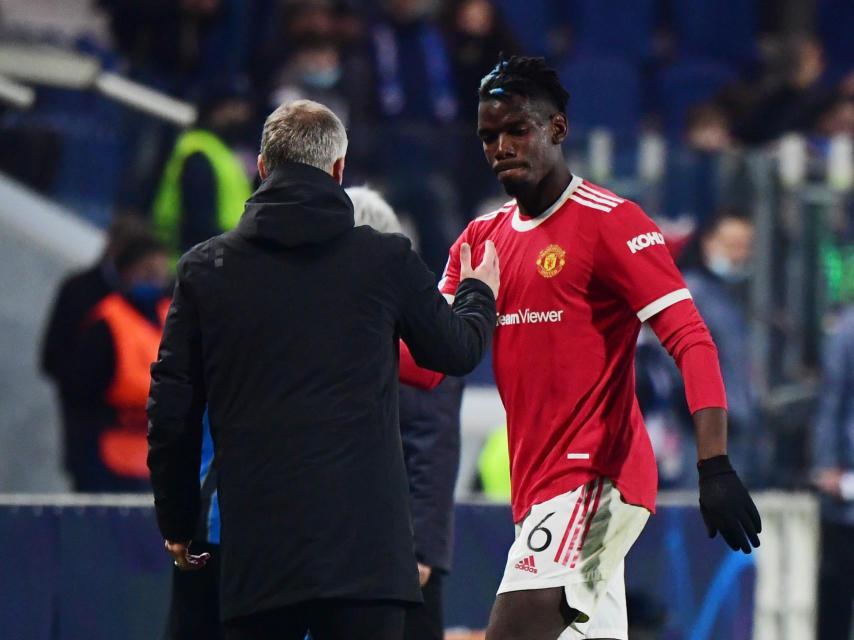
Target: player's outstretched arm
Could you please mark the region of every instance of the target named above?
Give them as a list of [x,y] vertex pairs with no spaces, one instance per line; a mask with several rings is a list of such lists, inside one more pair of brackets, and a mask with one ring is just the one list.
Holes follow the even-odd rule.
[[758,547],[761,521],[757,508],[729,461],[727,454],[727,425],[726,398],[718,361],[717,350],[705,324],[691,300],[685,300],[665,309],[648,320],[649,324],[678,365],[683,377],[688,405],[693,417],[697,440],[701,512],[711,538],[719,532],[732,549],[750,553],[751,547]]

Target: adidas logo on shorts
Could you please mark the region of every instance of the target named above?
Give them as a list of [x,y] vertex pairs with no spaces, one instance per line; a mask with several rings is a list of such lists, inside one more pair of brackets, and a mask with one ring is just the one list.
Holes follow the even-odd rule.
[[522,571],[527,571],[536,574],[537,570],[535,563],[534,556],[530,555],[522,560],[515,564],[515,568]]

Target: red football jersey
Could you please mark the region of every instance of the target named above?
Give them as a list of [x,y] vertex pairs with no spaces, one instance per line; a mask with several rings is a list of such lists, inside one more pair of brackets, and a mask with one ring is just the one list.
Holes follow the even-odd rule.
[[500,258],[501,278],[493,354],[496,383],[507,413],[514,521],[519,522],[533,505],[583,485],[596,476],[610,477],[626,501],[654,511],[657,482],[655,459],[635,395],[634,355],[641,323],[671,305],[691,297],[657,227],[639,206],[576,176],[555,204],[537,218],[521,216],[514,201],[471,222],[451,249],[449,262],[439,287],[443,293],[453,295],[459,282],[459,247],[465,241],[473,247],[473,266],[482,260],[485,240],[493,240]]

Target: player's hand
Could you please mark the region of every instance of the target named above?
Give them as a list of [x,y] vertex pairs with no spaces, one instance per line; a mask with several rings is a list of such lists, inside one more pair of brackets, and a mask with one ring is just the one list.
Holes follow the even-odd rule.
[[424,587],[429,580],[432,572],[432,568],[428,566],[421,563],[417,563],[418,570],[419,576],[419,583],[421,587]]
[[751,547],[758,547],[760,543],[758,535],[761,531],[761,519],[755,504],[732,467],[727,455],[720,455],[698,462],[700,498],[699,498],[701,513],[711,538],[719,532],[729,546],[734,550],[741,550],[745,553],[751,553]]
[[500,279],[499,259],[494,245],[492,241],[487,240],[485,244],[485,249],[483,258],[480,264],[476,269],[472,269],[471,262],[471,246],[467,243],[462,244],[460,250],[460,281],[469,278],[474,278],[480,280],[489,286],[493,293],[495,298],[498,298]]
[[190,542],[173,542],[166,539],[165,544],[166,551],[172,556],[175,566],[182,570],[188,571],[202,569],[211,557],[209,553],[205,553],[194,555],[189,553]]

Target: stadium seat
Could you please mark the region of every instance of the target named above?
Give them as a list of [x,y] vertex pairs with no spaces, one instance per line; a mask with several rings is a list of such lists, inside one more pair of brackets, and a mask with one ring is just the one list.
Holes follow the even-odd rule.
[[678,138],[684,129],[686,114],[691,107],[713,98],[727,85],[735,80],[737,76],[733,69],[727,65],[712,61],[695,59],[678,62],[665,69],[658,75],[656,84],[658,104],[658,109],[662,116],[665,134],[673,138]]
[[729,0],[725,3],[715,0],[679,0],[670,3],[672,23],[671,27],[675,35],[679,52],[683,56],[710,58],[722,62],[737,66],[746,66],[753,62],[756,53],[757,11],[755,0]]
[[575,52],[580,55],[601,54],[621,57],[635,62],[648,60],[653,55],[653,41],[656,17],[656,0],[574,0],[572,25],[575,43]]
[[561,80],[570,93],[569,112],[570,127],[582,133],[597,127],[607,128],[618,134],[635,133],[639,123],[641,107],[641,85],[638,70],[632,65],[617,57],[580,56],[572,60],[560,70]]
[[852,25],[854,25],[854,3],[849,0],[822,0],[817,3],[818,30],[820,38],[825,48],[826,58],[830,67],[829,71],[832,80],[838,80],[846,72],[854,71],[854,49],[851,45],[852,39]]
[[495,4],[499,11],[504,21],[512,30],[518,40],[522,52],[526,55],[547,56],[550,52],[549,30],[553,27],[558,28],[562,14],[559,0],[528,0],[523,3],[518,0],[496,0]]

